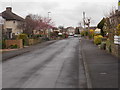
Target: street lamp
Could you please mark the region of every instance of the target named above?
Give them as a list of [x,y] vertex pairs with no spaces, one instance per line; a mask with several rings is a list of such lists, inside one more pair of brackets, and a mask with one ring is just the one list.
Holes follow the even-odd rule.
[[48,12],[48,20],[49,18],[49,14],[52,12]]
[[[50,29],[48,25],[48,37],[50,40]],[[48,20],[49,18],[49,14],[52,12],[48,12]]]

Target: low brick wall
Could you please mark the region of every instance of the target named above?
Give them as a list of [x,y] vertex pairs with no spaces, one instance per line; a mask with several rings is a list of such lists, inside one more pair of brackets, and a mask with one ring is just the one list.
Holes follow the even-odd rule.
[[12,45],[16,45],[20,48],[23,48],[23,40],[21,39],[19,40],[5,40],[6,46],[6,48],[8,48]]
[[39,43],[43,40],[39,39],[29,39],[28,42],[29,40],[29,45],[31,45]]

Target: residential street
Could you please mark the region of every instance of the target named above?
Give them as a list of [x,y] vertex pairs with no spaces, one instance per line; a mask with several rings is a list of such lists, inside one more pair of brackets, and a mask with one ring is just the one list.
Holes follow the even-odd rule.
[[17,0],[17,2],[14,0],[1,0],[2,2],[0,10],[0,56],[0,77],[0,87],[4,90],[9,89],[13,90],[14,89],[44,89],[42,88],[49,89],[57,89],[61,88],[70,89],[84,89],[82,90],[91,89],[104,89],[118,90],[120,87],[119,80],[119,76],[120,46],[120,0],[30,0],[30,2],[27,0]]
[[75,38],[70,38],[58,41],[48,46],[45,46],[45,48],[38,48],[38,49],[10,59],[2,64],[2,70],[3,88],[86,88],[86,82],[83,65],[81,60],[80,49],[79,39],[77,37]]

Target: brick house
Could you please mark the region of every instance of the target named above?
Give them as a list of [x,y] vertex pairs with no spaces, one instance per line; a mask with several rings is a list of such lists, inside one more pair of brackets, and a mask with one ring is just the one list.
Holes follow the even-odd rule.
[[23,32],[23,30],[19,28],[18,27],[19,24],[24,23],[24,19],[21,17],[12,12],[12,8],[11,7],[7,7],[5,11],[2,12],[2,16],[4,19],[5,20],[4,23],[3,27],[4,31],[5,34],[7,39],[12,39],[14,36],[19,34]]

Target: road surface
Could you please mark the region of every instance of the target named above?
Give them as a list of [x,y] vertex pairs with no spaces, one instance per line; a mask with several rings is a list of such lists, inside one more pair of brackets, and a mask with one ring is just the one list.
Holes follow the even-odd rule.
[[8,60],[2,64],[2,84],[3,88],[85,88],[86,86],[86,82],[84,73],[84,69],[82,65],[81,57],[80,52],[80,42],[78,38],[77,37],[75,38],[71,38],[58,41],[52,44],[41,49],[42,48],[38,48],[38,49],[31,52],[26,53],[16,57],[12,58]]

